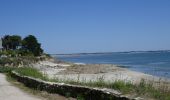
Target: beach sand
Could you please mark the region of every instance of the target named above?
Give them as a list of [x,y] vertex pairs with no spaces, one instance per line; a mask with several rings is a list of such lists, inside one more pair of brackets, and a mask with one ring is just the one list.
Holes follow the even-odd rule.
[[42,72],[47,75],[51,78],[56,78],[64,80],[73,80],[77,81],[77,80],[81,81],[85,82],[84,81],[88,82],[89,81],[94,81],[98,80],[102,78],[104,81],[109,82],[113,82],[117,80],[121,80],[127,82],[135,83],[135,84],[140,82],[143,79],[149,82],[154,81],[154,82],[167,81],[166,79],[157,77],[139,72],[129,70],[125,68],[122,68],[117,65],[107,64],[75,64],[61,63],[57,63],[53,61],[42,61],[38,63],[33,65],[34,67],[38,69]]

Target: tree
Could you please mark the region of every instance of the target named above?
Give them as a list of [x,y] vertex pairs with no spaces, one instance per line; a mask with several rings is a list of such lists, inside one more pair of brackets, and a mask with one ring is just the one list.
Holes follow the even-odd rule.
[[35,56],[40,56],[43,52],[42,47],[41,49],[41,44],[39,43],[38,42],[35,36],[31,35],[30,35],[26,37],[25,37],[22,42],[22,48],[29,51],[30,53],[31,51],[34,55]]
[[10,42],[11,44],[10,36],[9,35],[5,35],[2,39],[2,44],[3,48],[7,50],[10,49],[11,45]]
[[20,45],[21,47],[21,41],[22,41],[21,37],[17,35],[14,35],[10,37],[11,43],[11,49],[14,50],[18,48]]
[[21,37],[17,35],[11,35],[13,36],[8,35],[5,35],[2,39],[2,45],[4,49],[9,50],[9,49],[16,50],[18,46],[21,46]]

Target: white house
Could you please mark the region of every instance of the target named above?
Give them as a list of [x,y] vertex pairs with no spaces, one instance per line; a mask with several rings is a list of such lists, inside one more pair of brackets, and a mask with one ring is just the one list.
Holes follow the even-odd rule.
[[0,37],[0,51],[3,49],[2,44],[2,39]]

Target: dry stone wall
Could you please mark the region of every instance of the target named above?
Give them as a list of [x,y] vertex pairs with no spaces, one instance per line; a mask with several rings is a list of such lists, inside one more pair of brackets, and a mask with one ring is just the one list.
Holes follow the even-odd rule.
[[24,76],[20,75],[14,71],[12,71],[11,76],[16,79],[17,79],[17,81],[21,82],[26,86],[31,88],[36,89],[43,91],[46,91],[50,93],[56,93],[65,96],[69,96],[74,98],[81,97],[85,99],[86,100],[134,100],[132,99],[131,99],[118,93],[111,91],[109,91],[97,88],[86,87],[82,86],[72,85],[61,83],[47,82],[39,79],[31,78],[33,77]]

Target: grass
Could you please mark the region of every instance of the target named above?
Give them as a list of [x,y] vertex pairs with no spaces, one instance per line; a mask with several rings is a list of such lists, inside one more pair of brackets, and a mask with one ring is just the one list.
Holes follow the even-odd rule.
[[48,80],[48,77],[42,74],[41,72],[34,68],[28,67],[22,67],[15,70],[15,71],[19,73],[19,74],[24,76],[28,76],[41,79],[44,80]]
[[93,87],[106,88],[113,89],[117,90],[126,95],[127,94],[134,94],[132,95],[136,94],[134,95],[139,96],[146,98],[153,98],[157,100],[170,100],[170,90],[167,89],[169,88],[167,88],[163,90],[161,89],[165,86],[163,85],[158,87],[160,88],[155,88],[153,85],[153,83],[148,83],[144,80],[141,80],[139,84],[134,84],[130,82],[126,82],[121,80],[118,80],[114,82],[106,82],[105,83],[104,78],[100,77],[98,80],[94,81],[88,81],[90,82],[82,81],[78,81],[80,82],[73,80],[63,80],[57,79],[56,83],[57,82],[61,82],[71,84],[85,86]]
[[148,83],[144,80],[140,80],[142,81],[138,84],[134,84],[132,83],[119,80],[118,80],[114,82],[106,82],[104,81],[104,77],[99,77],[98,80],[94,81],[89,81],[83,80],[85,81],[79,81],[79,77],[76,82],[76,80],[67,79],[65,80],[56,78],[54,79],[50,79],[46,76],[48,75],[44,75],[36,69],[28,67],[22,67],[24,68],[19,68],[15,70],[17,72],[22,75],[28,76],[41,79],[47,81],[56,82],[60,82],[69,84],[85,86],[93,87],[106,88],[114,89],[119,91],[125,94],[135,94],[136,96],[140,96],[145,97],[154,98],[158,100],[170,100],[170,90],[163,85],[159,85],[159,88],[155,88],[153,82],[149,83]]

